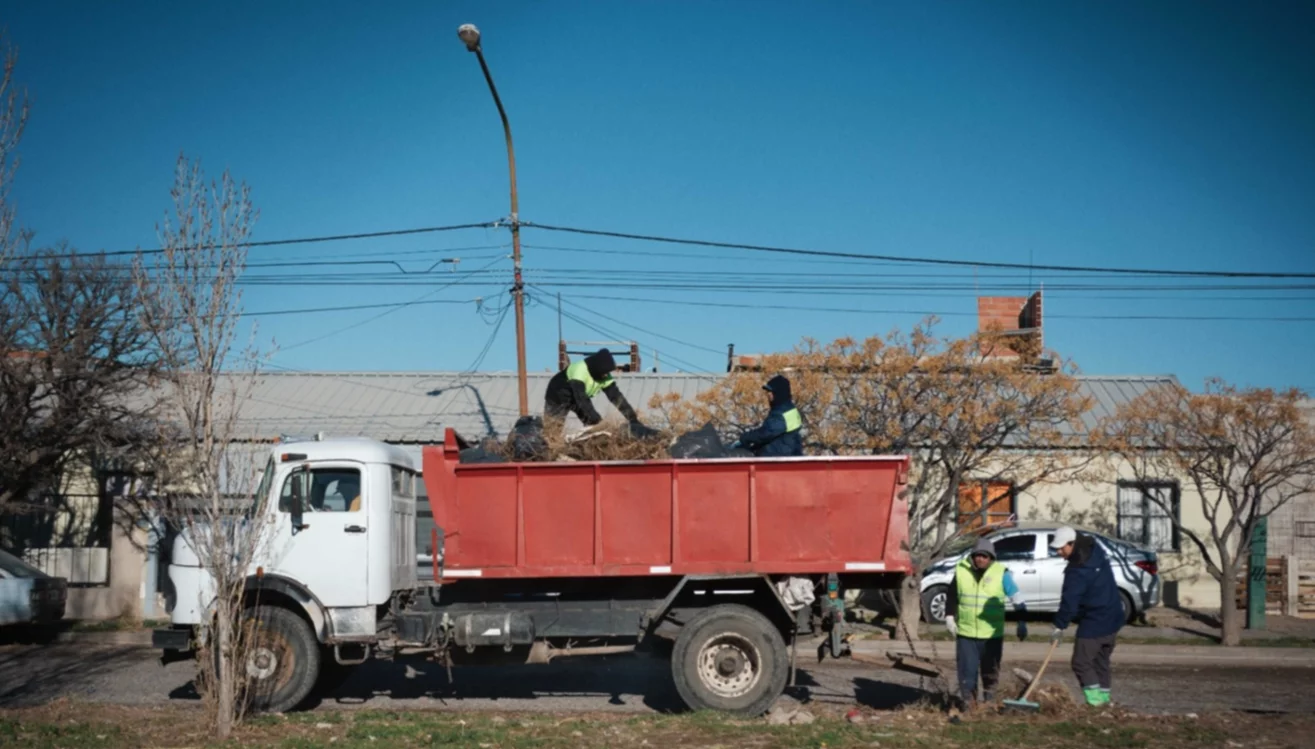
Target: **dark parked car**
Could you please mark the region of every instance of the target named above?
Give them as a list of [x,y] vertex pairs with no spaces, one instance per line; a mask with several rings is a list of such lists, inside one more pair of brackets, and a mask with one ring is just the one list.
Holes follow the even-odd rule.
[[65,578],[50,576],[10,553],[0,550],[0,626],[41,624],[56,622],[64,618],[67,596],[67,582]]

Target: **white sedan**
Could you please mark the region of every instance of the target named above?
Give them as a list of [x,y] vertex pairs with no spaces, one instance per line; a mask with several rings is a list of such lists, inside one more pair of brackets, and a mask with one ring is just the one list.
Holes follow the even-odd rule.
[[[1048,547],[1058,524],[1026,523],[984,535],[995,544],[997,559],[1010,569],[1030,612],[1055,612],[1059,607],[1066,561]],[[1109,556],[1122,599],[1127,620],[1132,621],[1160,603],[1160,589],[1157,552],[1138,545],[1079,528],[1079,532],[1094,536]],[[927,567],[921,582],[923,618],[930,623],[942,623],[945,618],[949,586],[953,583],[955,566],[962,560],[977,540],[977,535],[961,539],[950,552]]]

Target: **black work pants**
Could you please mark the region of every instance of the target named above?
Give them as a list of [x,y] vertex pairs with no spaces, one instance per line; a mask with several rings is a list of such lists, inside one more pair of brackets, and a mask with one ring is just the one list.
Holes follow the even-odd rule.
[[1107,690],[1111,689],[1112,684],[1111,661],[1112,653],[1115,647],[1117,634],[1112,634],[1104,637],[1094,638],[1076,638],[1071,664],[1081,688],[1098,687]]
[[985,639],[959,637],[956,641],[956,657],[961,699],[967,704],[975,700],[979,675],[981,682],[985,701],[989,702],[994,699],[996,687],[998,683],[1003,654],[1004,637]]

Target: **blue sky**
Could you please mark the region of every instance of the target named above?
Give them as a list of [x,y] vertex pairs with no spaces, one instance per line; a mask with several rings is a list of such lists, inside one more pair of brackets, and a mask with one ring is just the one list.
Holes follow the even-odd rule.
[[[261,214],[255,239],[318,236],[487,221],[508,215],[505,153],[497,116],[476,62],[454,35],[459,23],[476,22],[516,135],[522,220],[547,224],[789,247],[978,261],[1119,267],[1315,272],[1315,6],[1305,3],[780,3],[758,2],[491,3],[4,3],[2,15],[33,105],[14,196],[22,220],[45,244],[65,239],[84,250],[152,247],[179,151],[248,181]],[[525,229],[525,264],[532,295],[527,324],[531,370],[554,366],[557,334],[551,295],[561,291],[576,316],[660,350],[664,368],[721,370],[727,342],[742,352],[784,349],[801,339],[882,333],[940,311],[946,333],[973,328],[976,293],[1011,293],[1046,284],[1046,342],[1094,374],[1175,374],[1191,386],[1214,374],[1245,384],[1315,387],[1315,322],[1275,318],[1315,318],[1315,293],[1311,279],[1155,279],[836,261],[584,237]],[[275,363],[296,369],[460,370],[478,360],[508,281],[505,229],[479,230],[251,250],[251,262],[315,262],[313,266],[252,269],[244,300],[249,312],[399,302],[422,296],[466,303],[409,306],[362,325],[379,311],[358,310],[262,318],[260,332],[284,346]],[[416,272],[443,257],[460,257],[459,271],[391,277],[419,286],[353,285],[354,273],[381,279],[384,266],[327,266],[327,260],[395,259]],[[510,318],[481,362],[484,369],[515,368]],[[690,291],[670,271],[695,272],[727,289]],[[597,340],[601,334],[567,318],[567,338]],[[1126,316],[1232,317],[1250,320],[1133,320]],[[865,314],[809,311],[781,307],[882,310]],[[325,274],[340,274],[337,285],[308,285]],[[1181,286],[1259,286],[1227,291]],[[752,307],[697,307],[689,301]]]

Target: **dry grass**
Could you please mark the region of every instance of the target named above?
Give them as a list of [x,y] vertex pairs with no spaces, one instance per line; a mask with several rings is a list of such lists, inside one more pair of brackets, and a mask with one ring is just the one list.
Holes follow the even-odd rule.
[[1315,721],[1310,715],[1262,716],[1223,713],[1194,719],[1170,716],[1144,716],[1126,712],[1084,710],[1065,717],[979,711],[952,723],[941,710],[918,708],[900,712],[861,710],[859,724],[842,718],[847,706],[806,705],[818,718],[810,725],[772,727],[763,720],[734,720],[713,714],[649,715],[461,712],[457,711],[327,710],[281,716],[258,716],[239,728],[230,742],[216,744],[208,736],[198,710],[173,707],[155,708],[61,701],[37,708],[0,711],[0,745],[10,749],[179,747],[242,746],[327,747],[408,747],[465,746],[486,749],[591,749],[595,747],[728,747],[857,749],[876,746],[892,749],[943,747],[998,749],[1024,747],[1185,749],[1201,746],[1275,748],[1306,746]]

